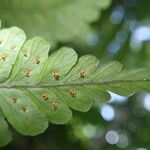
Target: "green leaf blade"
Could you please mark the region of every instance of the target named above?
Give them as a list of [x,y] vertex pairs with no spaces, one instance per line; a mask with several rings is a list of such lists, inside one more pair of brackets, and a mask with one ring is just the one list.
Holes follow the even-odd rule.
[[65,103],[63,103],[58,95],[53,92],[53,88],[41,88],[39,89],[31,89],[25,90],[25,94],[26,92],[30,97],[31,101],[35,104],[40,111],[46,116],[49,121],[50,122],[56,124],[64,124],[68,122],[71,118],[72,116],[72,112]]
[[20,90],[16,89],[12,89],[8,90],[4,89],[1,89],[0,92],[0,101],[1,101],[0,105],[3,112],[10,124],[19,132],[24,135],[32,135],[30,136],[36,135],[44,131],[48,126],[48,122],[47,120],[38,110],[31,102],[28,95],[25,95],[22,91],[24,90],[22,89]]
[[12,27],[8,29],[4,29],[0,30],[0,81],[1,83],[7,79],[9,77],[12,67],[14,64],[17,58],[18,53],[24,42],[26,38],[26,37],[23,31],[17,27]]
[[[81,36],[81,32],[83,37],[85,37],[91,32],[91,28],[89,24],[94,22],[99,19],[102,10],[108,8],[108,6],[110,6],[112,0],[79,0],[73,1],[67,0],[61,1],[63,0],[45,0],[41,1],[33,0],[21,0],[23,1],[18,0],[12,1],[11,5],[8,1],[2,0],[1,5],[4,7],[1,7],[0,12],[3,22],[7,22],[8,25],[15,24],[18,26],[21,26],[27,33],[28,31],[30,38],[31,36],[39,34],[47,38],[52,44],[52,45],[56,45],[59,42],[67,42],[72,40]],[[35,27],[33,28],[31,30],[31,27]]]
[[8,125],[4,118],[3,114],[2,113],[0,109],[0,147],[2,147],[8,144],[12,139],[12,135],[8,127]]

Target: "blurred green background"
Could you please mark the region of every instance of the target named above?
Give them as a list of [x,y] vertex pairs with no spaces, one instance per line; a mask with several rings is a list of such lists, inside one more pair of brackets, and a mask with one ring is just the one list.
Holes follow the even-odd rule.
[[[63,46],[69,46],[74,48],[80,56],[88,53],[93,54],[98,58],[99,58],[102,64],[111,60],[116,60],[122,62],[126,68],[130,69],[150,66],[150,0],[73,0],[21,0],[0,0],[0,18],[2,22],[2,27],[19,26],[24,30],[29,38],[38,35],[44,36],[48,40],[51,42],[51,52]],[[107,102],[97,103],[95,102],[91,110],[86,113],[82,113],[74,111],[74,115],[71,121],[64,125],[56,125],[50,124],[48,130],[43,134],[33,137],[26,137],[19,134],[15,131],[13,131],[14,137],[13,141],[5,147],[0,149],[5,150],[150,150],[150,93],[138,93],[128,98],[111,93],[112,98]]]

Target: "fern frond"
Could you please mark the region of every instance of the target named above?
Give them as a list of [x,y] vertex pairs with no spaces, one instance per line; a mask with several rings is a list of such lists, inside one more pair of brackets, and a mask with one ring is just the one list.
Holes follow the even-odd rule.
[[24,135],[28,135],[32,136],[44,132],[48,126],[48,122],[56,124],[62,124],[66,123],[71,119],[72,113],[71,109],[84,112],[88,111],[90,109],[93,100],[104,101],[108,100],[110,96],[108,91],[127,96],[131,95],[138,91],[150,92],[150,69],[142,69],[126,71],[127,70],[122,69],[122,64],[116,61],[113,61],[101,66],[98,66],[99,62],[94,55],[86,55],[78,58],[77,53],[71,48],[64,47],[48,56],[50,45],[46,40],[41,37],[35,37],[26,41],[26,37],[23,31],[15,26],[10,28],[0,30],[0,109],[3,111],[0,114],[0,135],[5,135],[5,138],[0,136],[0,144],[3,145],[10,141],[11,137],[11,134],[8,129],[5,119],[20,133]]

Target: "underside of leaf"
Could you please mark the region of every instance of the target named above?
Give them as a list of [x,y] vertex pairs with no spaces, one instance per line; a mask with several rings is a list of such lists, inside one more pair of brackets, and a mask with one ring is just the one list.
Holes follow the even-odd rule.
[[[8,143],[11,139],[11,135],[6,120],[20,133],[24,135],[28,135],[32,136],[44,132],[48,126],[48,122],[56,124],[62,124],[66,123],[71,119],[72,115],[71,109],[84,112],[88,111],[90,109],[93,100],[102,102],[110,99],[110,96],[108,90],[121,95],[129,96],[139,91],[150,92],[150,69],[142,69],[127,71],[122,68],[122,64],[116,61],[113,61],[99,67],[99,62],[95,56],[91,55],[86,55],[79,58],[76,52],[71,48],[64,47],[49,55],[50,45],[46,40],[41,37],[35,37],[26,41],[26,37],[23,31],[16,27],[12,27],[12,28],[0,30],[0,108],[0,145],[2,146]],[[1,137],[2,134],[5,137]]]

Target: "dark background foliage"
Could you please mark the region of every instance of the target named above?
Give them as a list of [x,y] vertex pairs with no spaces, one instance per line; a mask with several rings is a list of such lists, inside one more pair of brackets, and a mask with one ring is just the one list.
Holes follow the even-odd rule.
[[[51,124],[46,132],[40,135],[33,137],[24,137],[14,131],[14,139],[10,144],[3,148],[0,149],[5,150],[53,150],[122,150],[149,150],[150,148],[150,94],[138,93],[128,98],[127,98],[112,94],[112,99],[108,102],[95,103],[90,111],[86,113],[75,112],[72,120],[67,125],[55,125]],[[93,28],[87,37],[78,37],[72,41],[64,42],[59,42],[52,47],[53,51],[63,46],[71,46],[76,50],[80,56],[88,53],[93,54],[104,63],[110,60],[117,60],[123,63],[126,68],[130,68],[149,67],[150,61],[150,17],[150,0],[114,0],[108,9],[103,11],[100,18],[89,25]],[[8,23],[7,18],[2,22],[3,26],[12,26]],[[3,4],[0,4],[2,9]],[[47,22],[46,18],[44,22]],[[31,27],[31,29],[35,27]]]

